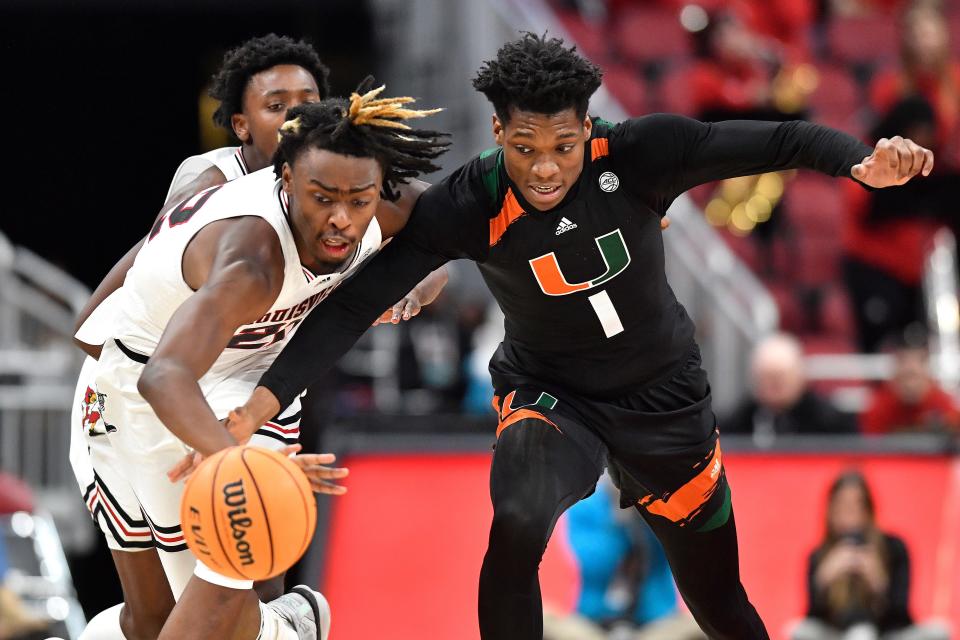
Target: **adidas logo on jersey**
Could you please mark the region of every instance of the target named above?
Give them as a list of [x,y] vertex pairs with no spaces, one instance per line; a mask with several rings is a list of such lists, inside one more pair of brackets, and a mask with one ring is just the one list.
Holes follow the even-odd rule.
[[572,222],[563,216],[556,230],[555,235],[559,236],[561,234],[571,230],[576,229],[578,225]]

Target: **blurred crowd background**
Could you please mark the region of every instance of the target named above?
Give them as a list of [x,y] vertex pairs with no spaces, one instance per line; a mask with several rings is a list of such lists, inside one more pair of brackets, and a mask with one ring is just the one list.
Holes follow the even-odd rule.
[[[166,0],[137,6],[111,1],[10,0],[0,7],[0,58],[7,91],[0,118],[8,167],[0,208],[0,510],[0,638],[74,637],[84,618],[121,599],[108,556],[88,521],[66,463],[69,403],[80,358],[68,344],[73,315],[112,264],[143,235],[181,158],[232,142],[209,119],[216,105],[205,93],[224,51],[251,36],[272,32],[309,39],[329,66],[334,93],[347,94],[368,72],[387,82],[392,93],[417,95],[425,104],[446,106],[436,125],[455,134],[444,173],[491,144],[489,107],[469,87],[473,70],[524,28],[563,36],[604,69],[604,86],[590,110],[612,121],[664,110],[711,121],[726,119],[808,119],[843,130],[871,143],[896,134],[911,138],[937,153],[934,175],[895,190],[869,191],[854,183],[803,172],[772,173],[700,186],[675,203],[665,238],[671,283],[697,323],[736,492],[762,499],[737,501],[746,585],[777,638],[946,638],[960,621],[960,476],[956,451],[960,426],[960,323],[955,235],[960,216],[960,2],[943,0],[348,0],[248,2]],[[495,424],[486,362],[502,336],[502,317],[471,264],[452,263],[448,289],[412,323],[374,328],[309,395],[308,449],[338,451],[344,461],[429,454],[427,467],[451,451],[486,457]],[[566,517],[562,544],[576,595],[548,605],[548,638],[702,638],[682,611],[660,547],[634,512],[618,510],[605,481]],[[299,570],[306,580],[327,581],[340,568],[327,557],[350,520],[327,505],[319,538]],[[488,508],[481,490],[478,499],[431,506],[453,519]],[[469,614],[455,637],[477,637]],[[773,552],[785,565],[750,569]]]

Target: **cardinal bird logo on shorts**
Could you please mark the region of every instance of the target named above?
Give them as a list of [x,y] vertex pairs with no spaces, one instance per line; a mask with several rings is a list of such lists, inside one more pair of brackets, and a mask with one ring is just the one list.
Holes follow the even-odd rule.
[[107,424],[102,418],[106,395],[98,392],[88,386],[84,394],[81,407],[83,413],[82,424],[88,435],[93,436],[98,436],[116,430],[113,426]]

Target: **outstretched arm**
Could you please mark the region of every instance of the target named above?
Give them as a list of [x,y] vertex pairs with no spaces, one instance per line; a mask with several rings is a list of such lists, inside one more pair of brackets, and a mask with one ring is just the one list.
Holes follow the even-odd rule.
[[399,322],[409,320],[419,314],[423,307],[433,303],[447,283],[449,279],[447,267],[443,265],[428,275],[398,302],[384,312],[375,320],[374,325],[385,323],[399,324]]
[[[192,249],[199,250],[203,236],[217,237],[216,252],[209,264],[209,274],[193,295],[177,309],[167,326],[156,349],[145,366],[138,382],[138,390],[167,428],[188,446],[205,456],[237,443],[219,422],[204,397],[198,382],[226,347],[238,327],[255,320],[268,309],[281,290],[283,274],[283,256],[279,240],[267,222],[259,218],[249,217],[211,223],[194,239]],[[198,258],[196,273],[204,273],[203,258]],[[188,271],[185,267],[185,279],[193,286]]]
[[676,196],[694,186],[712,181],[765,172],[799,168],[811,169],[830,175],[852,177],[871,187],[885,187],[904,183],[917,174],[928,175],[933,166],[933,153],[901,137],[880,141],[874,149],[843,132],[804,121],[779,122],[733,121],[706,123],[680,116],[660,114],[627,121],[618,126],[611,142],[611,158],[624,174],[631,176],[636,189],[649,190],[663,199],[662,205],[668,205]]

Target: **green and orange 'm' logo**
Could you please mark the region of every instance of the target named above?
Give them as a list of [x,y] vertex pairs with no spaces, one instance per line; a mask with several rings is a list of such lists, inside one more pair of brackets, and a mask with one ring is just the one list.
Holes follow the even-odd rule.
[[595,238],[596,243],[606,266],[606,272],[593,279],[577,283],[570,283],[562,273],[554,251],[529,261],[535,276],[542,290],[546,295],[555,296],[560,296],[597,287],[609,281],[624,271],[631,261],[630,255],[619,229]]

